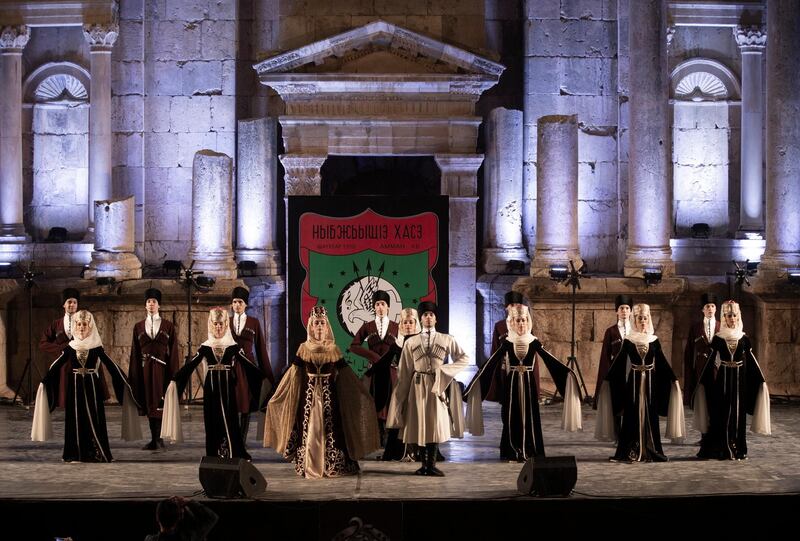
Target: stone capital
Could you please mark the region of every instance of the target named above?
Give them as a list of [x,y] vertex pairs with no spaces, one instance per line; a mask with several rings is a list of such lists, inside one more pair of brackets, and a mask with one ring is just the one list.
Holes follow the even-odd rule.
[[320,169],[328,156],[316,155],[283,154],[279,158],[284,167],[285,193],[286,196],[302,195],[321,195],[321,178]]
[[119,34],[119,28],[118,24],[112,23],[101,25],[102,24],[87,25],[83,26],[84,37],[89,45],[91,52],[97,52],[110,51],[114,44]]
[[735,39],[739,47],[744,51],[758,51],[763,50],[766,45],[767,38],[767,34],[764,28],[759,26],[738,26],[733,29]]
[[452,197],[463,196],[468,197],[477,195],[477,173],[484,159],[484,154],[435,154],[434,159],[441,171],[441,193]]
[[476,174],[483,162],[484,158],[484,154],[436,154],[433,158],[443,173]]
[[25,25],[18,26],[4,26],[0,32],[0,52],[5,53],[21,53],[24,48],[27,44],[30,38],[30,27]]

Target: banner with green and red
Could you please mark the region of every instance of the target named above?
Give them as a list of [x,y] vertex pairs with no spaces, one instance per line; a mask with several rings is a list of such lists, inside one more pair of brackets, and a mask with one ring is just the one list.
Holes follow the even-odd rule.
[[415,307],[423,300],[435,301],[441,306],[437,327],[447,329],[448,255],[448,200],[444,196],[419,198],[385,197],[298,196],[289,198],[289,227],[288,274],[289,356],[293,355],[297,347],[306,337],[306,326],[310,310],[317,305],[325,306],[338,344],[350,364],[360,376],[367,367],[367,360],[348,351],[351,341],[363,323],[373,320],[372,295],[377,290],[385,290],[391,298],[389,318],[399,322],[402,308]]

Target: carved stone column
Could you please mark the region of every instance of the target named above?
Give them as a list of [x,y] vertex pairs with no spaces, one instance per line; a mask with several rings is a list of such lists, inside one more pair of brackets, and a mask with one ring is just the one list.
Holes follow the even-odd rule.
[[91,76],[89,126],[89,199],[88,203],[89,213],[89,235],[91,235],[94,227],[94,201],[112,199],[112,144],[111,121],[111,51],[119,33],[119,27],[115,23],[106,25],[84,25],[83,31],[90,50],[90,70]]
[[566,265],[571,260],[577,270],[584,266],[579,250],[578,235],[578,128],[576,115],[550,115],[539,118],[537,123],[537,236],[535,252],[531,265],[531,276],[549,277],[550,265]]
[[769,37],[770,42],[767,48],[767,123],[766,250],[761,260],[761,268],[782,273],[789,267],[800,267],[800,180],[800,124],[796,115],[800,108],[800,36],[800,3],[789,0],[768,0],[767,6]]
[[628,196],[628,243],[624,268],[624,276],[643,277],[644,268],[660,267],[664,277],[674,275],[674,265],[671,258],[670,238],[671,224],[671,196],[669,184],[669,153],[670,146],[668,114],[669,110],[667,48],[666,5],[665,0],[637,0],[629,5],[630,75],[630,134]]
[[321,177],[320,170],[328,155],[285,154],[279,157],[284,168],[285,192],[285,196],[304,195],[321,195]]
[[484,207],[485,211],[484,244],[484,270],[488,273],[501,273],[506,270],[508,262],[514,260],[528,262],[528,256],[522,242],[523,159],[523,115],[521,111],[496,108],[490,112],[486,130],[486,158],[484,168]]
[[119,280],[134,279],[142,278],[142,264],[134,253],[135,247],[135,196],[128,196],[127,198],[94,202],[95,240],[91,263],[84,273],[84,278],[89,279],[100,277],[112,277]]
[[449,298],[450,330],[458,334],[459,343],[474,363],[476,350],[475,335],[476,327],[476,245],[477,183],[477,172],[483,161],[483,154],[436,154],[434,158],[441,171],[441,194],[449,196]]
[[31,240],[24,231],[23,216],[22,136],[22,82],[21,78],[22,68],[22,53],[30,37],[30,28],[25,25],[15,27],[5,27],[0,30],[0,242],[25,242]]
[[281,258],[275,244],[276,231],[277,167],[276,145],[277,123],[273,117],[239,121],[239,134],[236,201],[237,246],[236,251],[237,261],[249,260],[257,262],[257,275],[278,275],[281,271]]
[[762,233],[764,226],[763,206],[764,202],[763,163],[763,96],[762,61],[767,37],[765,31],[758,27],[740,27],[734,30],[735,39],[740,48],[742,59],[741,79],[742,83],[741,126],[741,165],[740,214],[739,230],[743,235],[747,233]]
[[232,178],[232,160],[229,156],[209,150],[201,150],[196,153],[193,161],[192,218],[192,235],[189,259],[195,262],[194,269],[216,278],[233,279],[237,278],[237,273],[232,244],[233,225],[232,220],[233,183]]

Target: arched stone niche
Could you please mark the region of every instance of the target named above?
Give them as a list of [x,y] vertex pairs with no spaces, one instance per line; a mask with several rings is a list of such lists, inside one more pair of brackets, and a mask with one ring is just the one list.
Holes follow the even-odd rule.
[[90,73],[76,63],[56,62],[42,65],[29,75],[23,85],[23,101],[28,117],[27,141],[32,147],[24,166],[27,197],[25,203],[26,228],[35,241],[45,240],[51,227],[65,227],[71,241],[84,237],[87,228],[88,174],[88,141]]
[[738,225],[741,94],[741,86],[735,74],[723,64],[715,60],[704,58],[692,58],[676,66],[671,74],[670,93],[673,116],[672,142],[673,204],[672,208],[674,236],[680,238],[692,237],[692,224],[708,223],[712,237],[728,238],[733,236]]

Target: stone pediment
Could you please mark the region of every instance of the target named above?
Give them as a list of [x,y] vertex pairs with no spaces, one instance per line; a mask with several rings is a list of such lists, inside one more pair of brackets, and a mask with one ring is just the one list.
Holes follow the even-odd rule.
[[375,21],[364,26],[272,57],[254,65],[261,83],[274,89],[286,101],[301,99],[320,100],[320,94],[346,100],[368,95],[385,97],[389,95],[401,96],[406,99],[413,95],[467,95],[473,102],[485,91],[496,84],[505,67],[490,60],[461,49],[383,21]]
[[280,54],[253,65],[259,76],[278,73],[330,73],[334,72],[365,73],[429,73],[462,74],[484,76],[497,80],[505,69],[502,65],[464,50],[384,21],[379,20],[358,28]]

